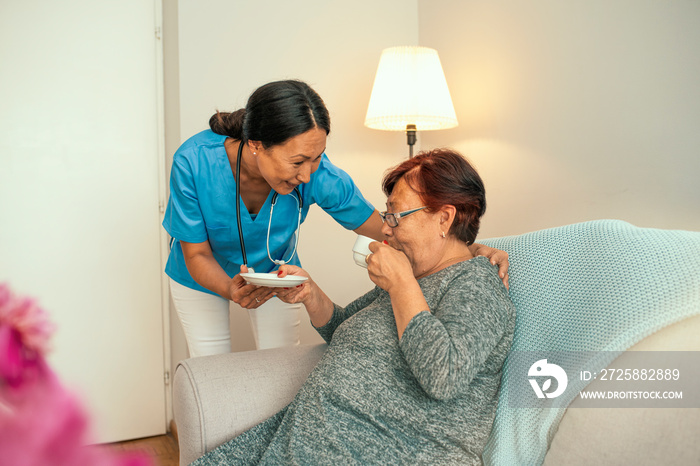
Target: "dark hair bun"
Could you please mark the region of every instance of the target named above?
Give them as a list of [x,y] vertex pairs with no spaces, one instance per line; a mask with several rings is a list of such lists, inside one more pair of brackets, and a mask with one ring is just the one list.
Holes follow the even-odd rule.
[[238,140],[242,139],[243,135],[243,126],[246,109],[240,109],[234,112],[221,112],[217,111],[209,120],[209,126],[214,133],[231,137]]

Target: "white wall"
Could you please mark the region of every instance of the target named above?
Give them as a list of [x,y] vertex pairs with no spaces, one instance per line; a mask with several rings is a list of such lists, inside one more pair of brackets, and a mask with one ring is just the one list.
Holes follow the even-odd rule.
[[438,48],[460,122],[455,130],[418,134],[424,146],[452,146],[472,159],[485,180],[489,205],[482,229],[482,237],[500,236],[598,218],[619,218],[640,226],[677,229],[700,230],[700,40],[700,1],[591,0],[584,2],[549,0],[526,2],[511,0],[482,1],[420,0],[419,4],[420,44]]
[[[391,46],[418,43],[418,0],[362,0],[351,2],[293,1],[234,1],[226,0],[178,1],[178,92],[174,96],[168,91],[169,63],[166,49],[166,105],[180,113],[179,128],[168,125],[167,134],[178,131],[180,142],[207,127],[208,119],[216,110],[229,111],[243,107],[250,93],[257,87],[269,81],[292,78],[304,80],[320,93],[330,111],[332,128],[326,151],[333,162],[350,173],[367,198],[381,209],[385,201],[380,189],[382,171],[406,157],[405,134],[373,131],[362,126],[381,49]],[[313,208],[302,228],[299,253],[303,264],[336,302],[345,304],[373,286],[364,272],[352,262],[351,251],[355,235],[343,229],[318,208]],[[246,313],[232,314],[233,351],[252,349],[254,345]],[[184,340],[176,318],[173,322],[173,356],[183,355]],[[321,341],[303,316],[302,343]],[[176,148],[171,142],[166,149],[170,157]],[[168,8],[166,4],[166,34],[168,30]]]
[[[163,6],[163,59],[164,81],[164,112],[166,167],[166,178],[169,184],[170,169],[172,164],[172,157],[181,142],[180,133],[179,76],[178,4],[178,1],[164,1]],[[188,352],[183,331],[170,296],[168,301],[169,309],[169,327],[166,331],[170,338],[170,369],[173,376],[178,362],[188,357]],[[173,413],[169,413],[169,422]],[[163,278],[167,278],[163,272]]]

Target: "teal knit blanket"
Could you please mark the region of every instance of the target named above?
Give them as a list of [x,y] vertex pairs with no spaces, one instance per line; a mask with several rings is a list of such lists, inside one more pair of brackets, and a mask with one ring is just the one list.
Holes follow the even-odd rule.
[[[510,296],[517,309],[515,336],[509,359],[517,352],[532,351],[561,352],[565,355],[574,352],[621,352],[663,327],[700,313],[700,232],[640,228],[619,220],[599,220],[543,230],[516,236],[484,240],[479,242],[508,252],[510,261]],[[509,392],[522,389],[525,380],[513,380],[512,372],[506,369],[503,374],[497,414],[483,458],[486,465],[541,465],[566,408],[579,392],[569,389],[558,399],[555,408],[525,408],[508,406]],[[566,361],[572,367],[579,361]]]

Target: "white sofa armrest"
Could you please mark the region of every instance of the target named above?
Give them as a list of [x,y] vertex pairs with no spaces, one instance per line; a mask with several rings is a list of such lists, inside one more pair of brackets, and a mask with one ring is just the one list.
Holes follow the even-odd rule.
[[179,363],[173,380],[173,402],[174,416],[177,427],[180,452],[180,464],[185,465],[273,415],[290,403],[326,349],[326,344],[313,345],[225,354],[187,359]]

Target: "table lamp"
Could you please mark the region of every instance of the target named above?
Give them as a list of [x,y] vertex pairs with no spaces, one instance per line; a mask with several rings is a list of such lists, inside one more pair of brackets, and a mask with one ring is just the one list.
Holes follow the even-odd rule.
[[400,46],[387,48],[382,51],[372,90],[364,125],[370,128],[391,131],[406,131],[409,148],[409,157],[413,157],[413,146],[416,141],[416,131],[444,129],[458,126],[455,112],[437,51],[431,48],[416,46]]

